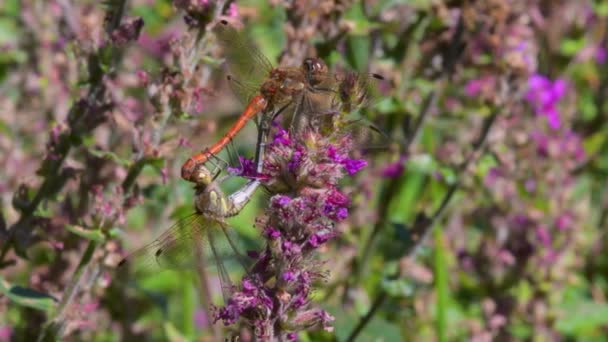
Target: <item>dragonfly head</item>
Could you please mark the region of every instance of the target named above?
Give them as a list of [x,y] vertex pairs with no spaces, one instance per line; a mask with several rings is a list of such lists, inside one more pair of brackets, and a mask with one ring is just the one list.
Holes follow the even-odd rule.
[[308,82],[311,86],[315,86],[322,82],[328,73],[328,67],[324,61],[318,58],[306,58],[303,62],[302,67],[304,71],[306,78]]
[[210,184],[213,180],[214,176],[211,172],[210,170],[203,166],[199,166],[194,172],[192,178],[197,185],[197,186],[201,186],[204,187]]

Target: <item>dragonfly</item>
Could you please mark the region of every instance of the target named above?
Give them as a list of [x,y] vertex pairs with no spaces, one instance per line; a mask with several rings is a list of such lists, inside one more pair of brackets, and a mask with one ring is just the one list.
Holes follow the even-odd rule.
[[[212,146],[190,157],[182,166],[181,175],[183,179],[196,183],[197,168],[221,151],[236,136],[249,120],[261,113],[260,126],[262,131],[268,130],[271,122],[282,112],[292,112],[290,129],[298,131],[307,125],[316,125],[322,118],[333,117],[332,112],[350,112],[367,104],[371,85],[384,78],[377,74],[364,74],[353,72],[331,73],[325,62],[318,58],[306,58],[299,67],[273,67],[269,60],[257,49],[249,39],[226,20],[222,20],[215,26],[214,31],[223,50],[230,72],[228,79],[233,90],[240,99],[247,104],[241,115],[229,130]],[[255,163],[259,166],[259,155],[256,155]],[[263,132],[258,138],[265,136]]]
[[195,185],[195,213],[179,220],[153,241],[130,254],[119,262],[117,268],[133,267],[136,274],[145,272],[149,273],[169,269],[195,269],[200,266],[205,267],[206,256],[210,254],[215,263],[220,281],[224,300],[228,299],[232,291],[232,283],[222,260],[218,246],[218,240],[222,239],[227,241],[233,253],[241,263],[246,270],[243,259],[236,242],[230,233],[231,227],[227,224],[226,219],[236,215],[244,208],[260,185],[260,181],[256,179],[251,179],[238,190],[227,197],[220,188],[220,184],[232,175],[217,178],[217,172],[212,172],[205,167],[198,167],[196,177],[199,183]]

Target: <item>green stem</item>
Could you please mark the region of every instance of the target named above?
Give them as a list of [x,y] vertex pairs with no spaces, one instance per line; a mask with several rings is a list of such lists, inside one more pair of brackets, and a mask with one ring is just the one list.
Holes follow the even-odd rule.
[[83,276],[86,272],[91,264],[92,257],[96,248],[97,243],[91,239],[80,261],[75,273],[63,294],[63,297],[56,310],[54,316],[44,328],[41,333],[38,339],[39,342],[46,341],[54,341],[61,337],[63,330],[65,327],[65,317],[66,309],[69,308],[77,294],[82,282]]

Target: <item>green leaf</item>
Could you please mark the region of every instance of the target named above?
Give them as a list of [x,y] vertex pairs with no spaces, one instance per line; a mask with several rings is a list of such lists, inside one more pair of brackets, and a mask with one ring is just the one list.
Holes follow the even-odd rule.
[[6,0],[1,3],[0,4],[0,13],[3,12],[8,17],[16,17],[20,15],[21,5],[19,0]]
[[[7,44],[5,45],[11,44],[17,41],[17,37],[19,36],[19,32],[16,25],[15,21],[9,18],[9,19],[4,18],[0,18],[0,44],[2,45]],[[6,53],[6,51],[2,51],[2,54]]]
[[381,285],[382,289],[388,293],[392,298],[409,297],[415,293],[415,289],[412,283],[412,280],[407,278],[400,278],[393,280],[386,278],[382,280]]
[[370,48],[371,44],[369,36],[365,35],[360,36],[352,36],[348,37],[346,48],[347,46],[346,56],[349,63],[353,68],[355,70],[359,72],[364,72],[367,70],[369,63],[369,56]]
[[167,339],[167,341],[172,341],[176,342],[180,341],[189,341],[189,339],[180,332],[171,322],[167,321],[166,321],[164,325],[164,328]]
[[[360,341],[402,341],[403,339],[400,333],[399,327],[376,315],[365,327],[355,340]],[[353,310],[348,311],[335,307],[324,307],[336,319],[333,325],[335,328],[335,336],[338,341],[345,341],[361,318],[352,311]]]
[[427,174],[431,174],[437,170],[438,166],[432,155],[428,154],[418,154],[411,157],[407,162],[407,168],[412,171]]
[[12,285],[1,276],[0,277],[0,292],[18,305],[44,311],[50,311],[56,307],[57,300],[53,297],[49,295],[32,289],[14,285]]
[[77,235],[86,239],[91,240],[98,242],[104,242],[105,238],[104,234],[98,229],[88,229],[82,226],[66,224],[65,227],[67,230]]
[[556,327],[559,332],[566,334],[571,334],[578,335],[587,334],[608,324],[608,304],[588,301],[573,301],[564,305],[561,311],[564,314],[556,321]]
[[413,219],[416,208],[416,204],[423,187],[426,181],[427,176],[419,172],[411,171],[409,169],[409,161],[408,164],[408,171],[402,176],[405,181],[401,184],[397,193],[392,199],[389,208],[389,217],[391,222],[396,223],[405,223],[409,222]]
[[182,330],[186,336],[194,336],[196,328],[195,328],[193,319],[198,301],[196,295],[195,290],[192,285],[192,281],[187,281],[181,283],[182,302],[179,311],[182,316]]
[[597,115],[598,109],[596,106],[594,97],[593,93],[589,90],[586,91],[582,89],[579,93],[579,106],[582,118],[585,121],[590,121],[594,119]]
[[586,47],[586,43],[585,39],[581,38],[582,39],[564,39],[561,44],[560,49],[560,51],[563,55],[571,57],[578,53],[585,45]]
[[587,155],[593,155],[599,152],[602,147],[605,143],[607,138],[607,135],[605,131],[600,131],[586,137],[583,143],[584,149]]
[[604,1],[599,1],[595,3],[593,7],[596,14],[600,17],[608,17],[608,3]]

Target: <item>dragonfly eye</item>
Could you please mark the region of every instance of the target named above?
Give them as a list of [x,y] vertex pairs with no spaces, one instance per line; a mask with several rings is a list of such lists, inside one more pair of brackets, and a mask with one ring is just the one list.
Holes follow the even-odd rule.
[[303,63],[303,68],[307,79],[309,83],[313,86],[319,84],[323,80],[323,76],[327,75],[328,68],[324,61],[320,59],[316,58],[306,58]]

